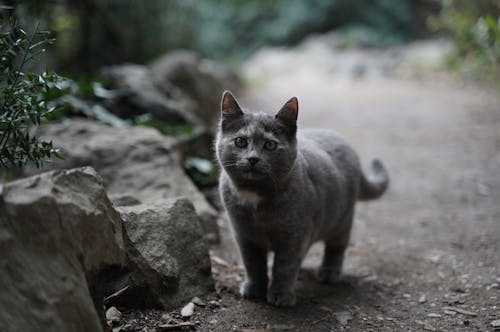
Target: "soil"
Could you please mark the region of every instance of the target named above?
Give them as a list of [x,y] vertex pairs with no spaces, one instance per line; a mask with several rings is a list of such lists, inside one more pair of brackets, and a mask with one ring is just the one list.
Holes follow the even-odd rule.
[[[365,168],[374,157],[380,158],[388,168],[391,179],[390,189],[380,200],[358,204],[350,245],[347,251],[342,281],[333,285],[321,285],[314,280],[312,270],[321,260],[321,244],[315,245],[304,262],[297,289],[298,301],[294,308],[276,308],[265,303],[242,300],[238,294],[238,286],[244,276],[234,244],[226,227],[222,227],[222,244],[212,249],[212,260],[217,292],[202,298],[208,305],[196,306],[194,314],[188,320],[195,323],[198,331],[494,331],[491,322],[500,318],[500,100],[498,91],[475,82],[464,82],[431,64],[426,68],[405,63],[408,58],[403,52],[347,51],[341,52],[331,48],[316,49],[308,46],[306,50],[274,51],[259,55],[245,70],[262,76],[250,78],[252,83],[239,102],[251,109],[274,111],[293,95],[299,98],[299,127],[322,127],[336,130],[345,136],[358,151]],[[154,331],[163,312],[151,311],[140,315],[148,317],[140,331]],[[337,69],[347,62],[354,70],[345,72]],[[125,317],[137,319],[139,313],[125,313]],[[180,320],[180,308],[170,314]]]

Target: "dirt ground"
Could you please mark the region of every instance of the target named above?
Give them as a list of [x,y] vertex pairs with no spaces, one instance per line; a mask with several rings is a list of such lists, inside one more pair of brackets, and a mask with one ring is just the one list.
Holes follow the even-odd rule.
[[[426,69],[421,66],[403,64],[408,58],[400,53],[338,52],[330,48],[310,51],[317,46],[307,46],[307,50],[285,51],[263,54],[246,68],[246,72],[254,73],[253,82],[240,101],[245,107],[275,112],[291,95],[299,98],[299,127],[323,127],[339,131],[356,149],[366,167],[374,156],[380,158],[388,168],[391,179],[390,188],[381,200],[365,203],[358,203],[351,243],[347,251],[342,282],[334,285],[322,285],[314,281],[311,271],[321,260],[321,245],[314,245],[304,263],[297,288],[298,302],[294,308],[275,308],[263,302],[253,302],[241,299],[237,290],[243,274],[238,264],[237,252],[226,228],[222,227],[223,243],[212,250],[213,269],[218,293],[202,299],[208,306],[197,306],[189,322],[195,322],[198,331],[494,331],[492,321],[500,319],[500,99],[497,91],[473,82],[464,82],[431,66]],[[161,312],[152,312],[149,317],[161,316]],[[423,54],[427,62],[433,57]]]

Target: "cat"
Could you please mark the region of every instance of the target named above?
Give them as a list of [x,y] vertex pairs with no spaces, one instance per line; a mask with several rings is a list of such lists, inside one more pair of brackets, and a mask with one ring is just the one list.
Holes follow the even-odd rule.
[[[372,175],[368,178],[363,175],[357,155],[338,134],[332,131],[317,129],[297,129],[298,100],[293,96],[274,116],[266,113],[243,111],[230,91],[224,91],[221,103],[221,118],[215,144],[216,156],[221,169],[219,188],[222,204],[228,215],[245,269],[246,277],[240,288],[240,293],[244,298],[263,299],[276,306],[292,306],[296,303],[295,286],[301,262],[312,244],[321,240],[325,242],[324,258],[316,276],[323,282],[336,282],[340,276],[345,250],[348,244],[356,200],[378,199],[385,191],[389,183],[388,173],[381,162],[376,159],[372,162]],[[274,252],[271,284],[268,290],[267,252]]]

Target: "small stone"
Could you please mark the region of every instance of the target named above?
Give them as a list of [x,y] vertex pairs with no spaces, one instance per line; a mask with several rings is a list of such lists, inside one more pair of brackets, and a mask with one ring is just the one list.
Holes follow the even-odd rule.
[[192,297],[194,298],[190,301],[192,302],[196,305],[201,307],[205,307],[206,306],[206,302],[201,299],[198,297]]
[[209,306],[212,307],[219,307],[221,306],[220,302],[214,300],[210,300],[212,301],[209,301]]
[[403,294],[403,297],[409,299],[407,298],[411,298],[411,295],[407,293]]
[[193,302],[189,302],[188,304],[184,306],[181,310],[181,316],[187,318],[193,315],[194,311],[195,305]]
[[487,292],[488,291],[489,291],[494,288],[499,288],[499,284],[497,283],[493,283],[489,285],[486,287]]
[[435,313],[430,313],[426,316],[432,318],[441,318],[442,316],[441,314]]
[[419,298],[418,301],[420,304],[421,302],[421,304],[426,302],[427,301],[426,294],[422,294]]
[[121,315],[121,313],[115,306],[111,307],[106,311],[106,319],[108,322],[115,323],[120,321],[122,313]]
[[209,321],[210,322],[208,323],[212,325],[217,324],[218,321],[215,319],[211,319],[213,320]]
[[346,311],[342,311],[340,312],[334,312],[333,314],[336,319],[339,323],[340,325],[345,326],[347,325],[350,320],[352,320],[352,316],[350,312]]
[[490,326],[496,329],[499,328],[500,328],[500,319],[496,319],[498,320],[495,320],[491,322],[490,321]]

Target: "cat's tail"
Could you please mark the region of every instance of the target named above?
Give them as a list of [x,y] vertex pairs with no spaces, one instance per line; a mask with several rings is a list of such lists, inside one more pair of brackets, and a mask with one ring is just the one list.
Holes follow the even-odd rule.
[[378,198],[385,192],[388,187],[389,183],[389,176],[387,171],[381,161],[377,159],[373,159],[371,167],[371,174],[367,177],[362,173],[359,186],[358,199],[361,200],[370,200]]

